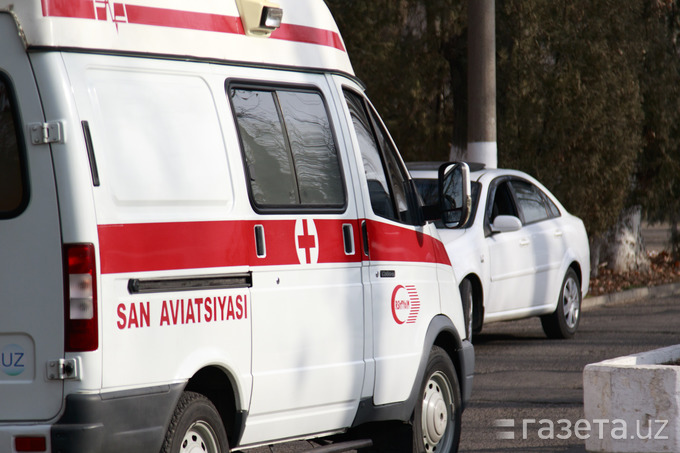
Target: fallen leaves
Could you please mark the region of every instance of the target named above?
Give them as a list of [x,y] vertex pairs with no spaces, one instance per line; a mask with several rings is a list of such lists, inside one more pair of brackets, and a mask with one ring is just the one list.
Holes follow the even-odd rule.
[[664,251],[663,252],[650,254],[650,260],[651,264],[649,272],[634,271],[623,273],[616,273],[606,268],[599,269],[599,274],[597,278],[591,278],[588,295],[595,296],[623,291],[628,289],[661,285],[680,281],[680,261],[675,260],[668,252]]

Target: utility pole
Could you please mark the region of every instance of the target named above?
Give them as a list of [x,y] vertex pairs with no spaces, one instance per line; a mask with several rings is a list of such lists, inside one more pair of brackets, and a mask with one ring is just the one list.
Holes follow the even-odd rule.
[[486,168],[497,168],[496,80],[495,47],[495,0],[468,0],[468,139],[466,155],[466,160],[470,162],[480,162],[486,164]]

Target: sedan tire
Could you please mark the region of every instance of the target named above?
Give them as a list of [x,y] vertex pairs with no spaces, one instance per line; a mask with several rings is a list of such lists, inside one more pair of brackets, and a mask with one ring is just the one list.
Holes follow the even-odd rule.
[[545,315],[541,317],[542,326],[544,331],[549,338],[558,339],[567,339],[573,337],[579,325],[581,312],[581,305],[582,299],[580,287],[580,282],[576,273],[573,269],[569,268],[566,274],[561,287],[558,303],[555,312],[549,315]]

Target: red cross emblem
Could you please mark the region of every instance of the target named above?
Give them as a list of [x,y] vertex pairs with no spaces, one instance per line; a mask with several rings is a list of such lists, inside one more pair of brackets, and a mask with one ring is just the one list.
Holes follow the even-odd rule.
[[319,253],[317,231],[313,220],[303,219],[297,219],[295,227],[295,239],[298,257],[301,264],[316,264],[318,261],[318,257]]

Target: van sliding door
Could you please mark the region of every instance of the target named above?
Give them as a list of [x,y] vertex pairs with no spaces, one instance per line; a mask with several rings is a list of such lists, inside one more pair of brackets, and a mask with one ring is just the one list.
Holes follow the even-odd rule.
[[257,257],[251,262],[253,271],[252,301],[253,351],[252,355],[253,393],[243,444],[255,443],[264,439],[292,437],[304,432],[327,432],[351,425],[358,404],[364,376],[364,344],[363,297],[356,206],[347,183],[349,172],[332,127],[335,114],[327,105],[322,77],[310,75],[303,85],[270,86],[233,82],[227,89],[238,127],[251,204],[256,213]]

